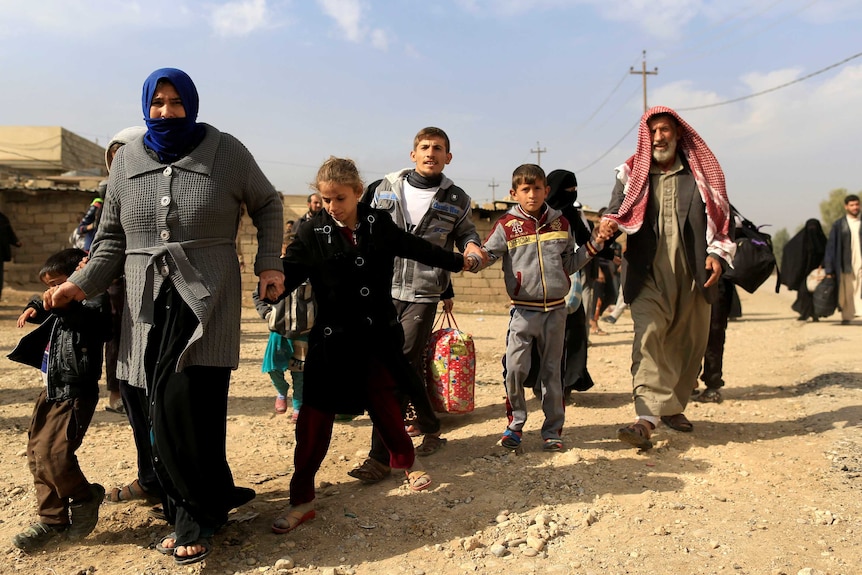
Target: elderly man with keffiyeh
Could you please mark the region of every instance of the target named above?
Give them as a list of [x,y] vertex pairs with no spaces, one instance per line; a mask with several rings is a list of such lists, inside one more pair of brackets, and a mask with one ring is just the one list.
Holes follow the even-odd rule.
[[694,427],[683,413],[694,389],[707,342],[711,304],[717,296],[717,280],[734,255],[730,210],[723,173],[715,157],[697,133],[670,108],[660,106],[649,109],[641,118],[636,153],[616,170],[616,182],[609,205],[601,224],[612,231],[621,230],[628,234],[625,257],[629,266],[624,287],[624,300],[630,304],[635,334],[632,353],[633,392],[636,421],[618,430],[618,439],[641,449],[652,448],[651,436],[659,421],[676,430],[690,432]]

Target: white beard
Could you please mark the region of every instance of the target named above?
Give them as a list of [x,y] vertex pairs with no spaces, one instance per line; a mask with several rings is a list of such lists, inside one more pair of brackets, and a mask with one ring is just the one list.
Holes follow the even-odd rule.
[[675,158],[676,152],[676,140],[668,144],[667,149],[663,150],[659,150],[653,149],[652,154],[653,159],[659,164],[666,164],[671,162]]

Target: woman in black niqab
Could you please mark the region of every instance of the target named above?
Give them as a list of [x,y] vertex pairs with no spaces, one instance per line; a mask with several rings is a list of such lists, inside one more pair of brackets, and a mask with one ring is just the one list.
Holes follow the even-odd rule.
[[809,273],[821,266],[823,261],[827,239],[820,223],[817,219],[809,219],[802,230],[789,240],[783,249],[782,260],[781,282],[786,285],[789,289],[797,291],[797,297],[791,307],[795,312],[799,313],[798,321],[804,321],[810,318],[814,321],[819,321],[814,312],[812,293],[806,288],[806,279]]

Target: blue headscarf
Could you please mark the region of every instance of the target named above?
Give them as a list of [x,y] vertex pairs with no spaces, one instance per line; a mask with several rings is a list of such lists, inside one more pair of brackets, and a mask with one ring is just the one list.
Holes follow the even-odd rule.
[[[152,72],[143,84],[142,103],[144,118],[148,130],[144,137],[145,145],[155,151],[162,163],[170,163],[184,156],[204,139],[206,130],[204,126],[196,122],[199,108],[199,97],[194,83],[185,72],[174,68],[163,68]],[[185,112],[185,118],[150,118],[150,108],[159,80],[166,80],[172,84],[181,98]]]

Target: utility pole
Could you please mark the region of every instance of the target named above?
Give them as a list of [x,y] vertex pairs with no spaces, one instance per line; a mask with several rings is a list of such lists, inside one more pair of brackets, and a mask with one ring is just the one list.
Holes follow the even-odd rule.
[[530,151],[531,153],[535,153],[537,156],[537,165],[541,166],[541,155],[542,153],[546,153],[548,151],[545,149],[540,147],[539,141],[537,141],[537,149],[531,149]]
[[643,85],[643,98],[644,112],[646,112],[648,108],[647,101],[647,75],[658,75],[658,69],[656,66],[653,71],[647,71],[646,66],[646,50],[643,50],[642,55],[643,55],[642,68],[640,71],[635,71],[635,67],[630,67],[630,74],[635,74],[642,75]]
[[496,202],[495,197],[495,193],[496,189],[500,184],[496,183],[494,178],[492,178],[492,182],[488,185],[492,190],[492,203]]

